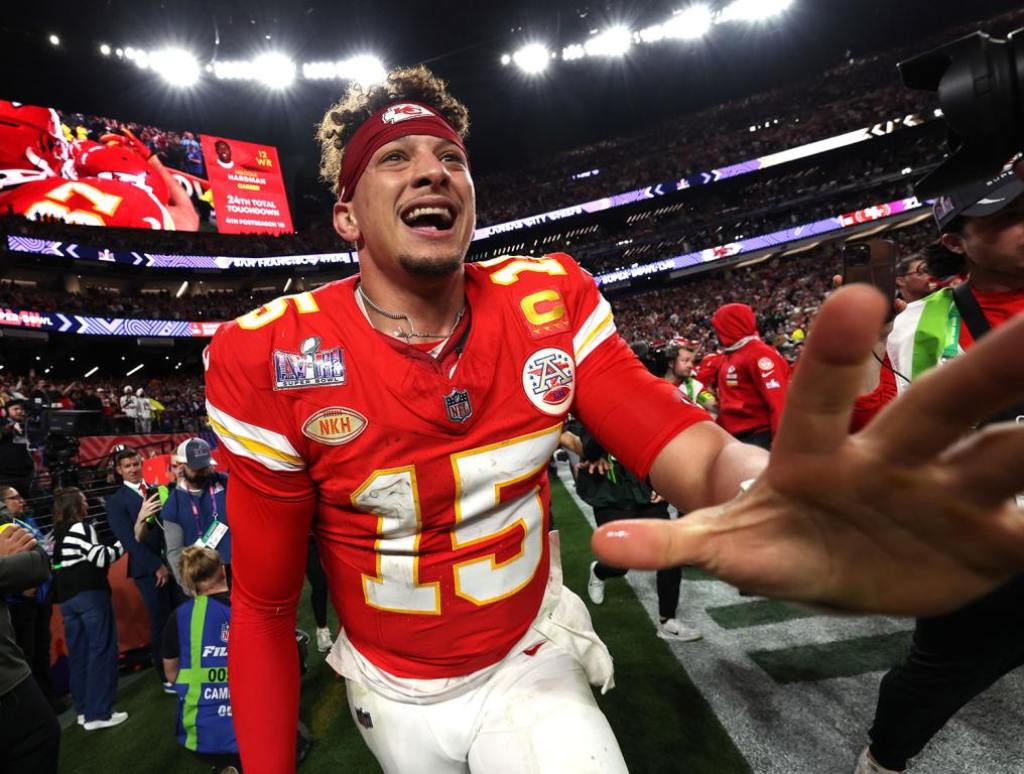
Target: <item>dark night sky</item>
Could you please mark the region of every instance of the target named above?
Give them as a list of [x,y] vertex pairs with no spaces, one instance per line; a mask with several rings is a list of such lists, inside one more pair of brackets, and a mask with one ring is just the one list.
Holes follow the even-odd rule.
[[[149,2],[142,0],[57,0],[39,6],[29,3],[6,7],[0,25],[1,96],[68,109],[276,144],[295,169],[305,168],[314,157],[313,124],[342,89],[339,83],[298,82],[282,95],[252,85],[208,81],[188,94],[173,92],[154,77],[128,64],[102,58],[96,49],[101,42],[154,49],[171,42],[184,43],[205,62],[214,56],[215,29],[220,36],[219,59],[248,57],[261,46],[278,46],[299,61],[340,58],[369,50],[379,55],[388,66],[427,62],[469,106],[473,121],[470,142],[476,174],[517,166],[523,158],[628,131],[630,127],[808,77],[842,59],[847,51],[858,54],[913,41],[940,28],[1013,8],[1016,3],[994,0],[886,0],[797,0],[783,18],[767,25],[719,24],[699,43],[665,42],[638,49],[627,60],[555,62],[552,75],[530,80],[499,64],[499,55],[535,38],[556,48],[586,39],[588,29],[619,20],[635,28],[663,20],[680,4],[663,0],[590,3],[547,0],[412,3],[393,0],[354,1],[192,0]],[[64,40],[59,50],[45,43],[52,31]]]

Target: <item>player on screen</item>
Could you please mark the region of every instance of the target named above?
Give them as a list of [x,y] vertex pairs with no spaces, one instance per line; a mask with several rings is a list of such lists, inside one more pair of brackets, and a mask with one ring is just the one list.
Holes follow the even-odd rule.
[[82,139],[69,142],[65,139],[57,113],[53,109],[0,100],[0,212],[22,215],[30,219],[53,219],[80,225],[99,225],[156,229],[198,230],[198,216],[188,196],[151,152],[129,132],[105,135],[100,142]]
[[[231,461],[234,586],[229,681],[242,760],[248,774],[291,772],[300,683],[293,634],[310,529],[314,530],[343,627],[328,660],[346,679],[352,717],[386,772],[625,772],[625,762],[588,686],[611,687],[611,664],[578,597],[562,586],[556,541],[548,542],[548,463],[570,408],[625,465],[691,515],[678,522],[622,522],[599,533],[595,548],[618,565],[694,562],[757,591],[859,609],[907,610],[951,606],[996,584],[1020,561],[1021,519],[991,506],[968,509],[954,485],[933,482],[930,462],[910,471],[899,468],[901,444],[912,443],[917,453],[943,450],[970,422],[966,415],[923,442],[915,409],[948,387],[942,375],[913,391],[850,445],[845,432],[861,372],[884,316],[884,301],[868,288],[844,288],[825,304],[789,394],[796,400],[781,426],[770,466],[765,451],[736,442],[667,382],[649,374],[617,334],[610,309],[591,277],[564,254],[463,264],[475,223],[475,195],[465,145],[467,112],[424,67],[391,72],[384,86],[351,90],[321,124],[322,172],[335,192],[334,229],[359,249],[360,275],[268,304],[221,329],[206,352],[208,415]],[[980,535],[919,538],[914,527],[892,525],[906,510],[888,501],[894,476],[913,499],[928,496],[929,521],[949,523],[971,512]],[[1021,335],[1021,326],[1007,326],[962,360],[985,373],[1003,365]],[[863,542],[891,540],[920,558],[913,572],[889,552],[864,557]],[[1024,387],[1024,367],[1014,377],[987,387],[995,402]],[[973,550],[981,542],[1002,547],[991,560],[979,563]],[[847,470],[875,476],[847,482],[838,473]]]

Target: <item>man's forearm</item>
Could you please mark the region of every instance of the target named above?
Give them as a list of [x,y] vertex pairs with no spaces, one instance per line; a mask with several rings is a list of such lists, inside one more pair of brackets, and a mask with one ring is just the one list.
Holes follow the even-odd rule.
[[768,452],[755,446],[740,443],[714,423],[702,422],[687,429],[675,437],[658,455],[651,470],[650,477],[653,488],[683,513],[727,501],[738,495],[741,482],[758,477],[768,463]]

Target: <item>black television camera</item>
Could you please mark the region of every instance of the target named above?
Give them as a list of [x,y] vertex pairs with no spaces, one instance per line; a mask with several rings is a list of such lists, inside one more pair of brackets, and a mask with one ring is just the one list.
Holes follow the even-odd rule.
[[919,198],[932,198],[996,175],[1015,155],[1024,149],[1024,28],[1011,32],[1005,40],[976,32],[900,63],[898,67],[904,83],[908,88],[936,92],[949,132],[948,140],[950,155],[943,163],[914,186]]

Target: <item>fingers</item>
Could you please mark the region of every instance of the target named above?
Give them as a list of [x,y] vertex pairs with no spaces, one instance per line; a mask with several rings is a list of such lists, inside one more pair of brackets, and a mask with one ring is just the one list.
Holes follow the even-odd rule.
[[940,460],[952,488],[961,493],[965,499],[986,508],[996,507],[1019,493],[1024,493],[1024,424],[1002,423],[987,428],[966,438],[944,454]]
[[592,551],[598,559],[613,566],[641,569],[656,569],[687,564],[703,564],[709,543],[709,534],[689,517],[673,521],[658,519],[634,519],[612,522],[598,528],[592,538]]
[[[930,459],[954,442],[975,424],[1024,399],[1024,358],[1019,357],[1024,343],[1024,316],[1020,316],[988,334],[963,355],[930,371],[917,379],[908,391],[879,414],[860,435],[885,459],[912,467]],[[1001,465],[1003,460],[993,460],[992,464]]]
[[788,391],[785,408],[778,434],[773,444],[773,460],[783,458],[788,454],[820,453],[836,449],[847,438],[853,404],[862,384],[864,364],[877,340],[886,312],[887,302],[879,292],[867,285],[852,285],[841,288],[824,303],[814,322]]

